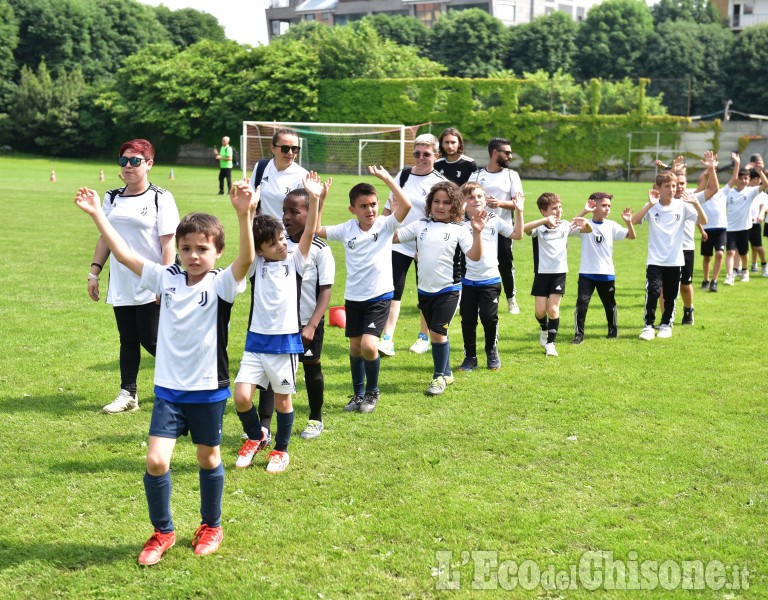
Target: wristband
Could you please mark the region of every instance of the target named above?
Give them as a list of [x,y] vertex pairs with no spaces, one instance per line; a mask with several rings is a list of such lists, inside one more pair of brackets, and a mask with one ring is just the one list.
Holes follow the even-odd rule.
[[100,264],[95,262],[92,262],[90,266],[92,267],[95,266],[99,268],[101,270],[103,270],[103,265]]
[[88,276],[88,280],[99,281],[99,276],[89,272],[87,278]]

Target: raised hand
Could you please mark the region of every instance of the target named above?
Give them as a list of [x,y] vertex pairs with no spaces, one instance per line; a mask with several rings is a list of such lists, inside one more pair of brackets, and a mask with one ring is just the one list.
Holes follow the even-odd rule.
[[[585,213],[592,212],[596,206],[596,202],[592,199],[588,199],[586,203],[585,204],[583,209]],[[661,161],[656,161],[659,162]]]
[[736,165],[740,165],[741,161],[739,153],[735,152],[731,152],[731,158],[734,164]]
[[369,174],[385,182],[391,180],[392,178],[388,171],[382,166],[371,165],[367,167]]
[[704,152],[703,158],[701,161],[702,165],[706,168],[716,168],[718,165],[718,157],[712,150],[708,150]]
[[318,174],[313,171],[309,171],[304,178],[304,187],[308,194],[316,198],[319,198],[323,192],[324,186]]
[[622,219],[627,223],[630,223],[633,215],[633,211],[631,207],[626,207],[621,214]]
[[658,189],[650,189],[648,195],[648,200],[651,205],[654,205],[658,203],[660,199],[660,194]]
[[556,227],[560,224],[560,219],[553,215],[548,216],[544,218],[544,223],[547,227],[552,228]]
[[474,232],[481,233],[488,221],[489,217],[489,213],[483,209],[477,214],[473,217],[471,217],[471,226]]
[[687,190],[684,190],[680,197],[680,198],[683,202],[690,203],[695,203],[696,201],[694,194]]
[[250,182],[246,177],[242,179],[234,182],[230,190],[230,198],[233,206],[238,214],[253,214],[258,204],[259,193],[251,187]]
[[99,209],[99,199],[98,194],[95,190],[81,187],[76,194],[75,199],[75,204],[86,213],[92,215],[96,213]]
[[667,170],[669,167],[665,163],[658,159],[657,159],[653,162],[656,166],[656,167],[662,170]]
[[687,167],[684,156],[680,155],[673,160],[672,165],[672,169],[674,173],[682,172],[686,172]]
[[513,208],[518,211],[522,213],[524,210],[525,198],[523,192],[516,192],[515,196],[512,198]]
[[581,217],[574,217],[572,221],[571,222],[571,229],[582,229],[586,226],[588,222],[585,218]]
[[329,192],[332,186],[333,180],[332,182],[332,177],[329,177],[323,184],[323,189],[320,195],[321,200],[324,200]]

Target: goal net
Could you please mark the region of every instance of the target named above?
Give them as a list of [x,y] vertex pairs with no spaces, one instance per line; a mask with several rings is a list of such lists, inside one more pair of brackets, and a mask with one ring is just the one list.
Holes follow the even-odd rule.
[[241,157],[245,176],[249,175],[257,161],[263,158],[272,158],[271,143],[273,134],[279,129],[290,128],[298,133],[301,149],[297,162],[306,169],[325,174],[363,174],[367,165],[381,165],[391,172],[396,172],[406,164],[406,156],[410,157],[410,153],[419,126],[408,126],[396,124],[357,124],[244,121],[241,142]]

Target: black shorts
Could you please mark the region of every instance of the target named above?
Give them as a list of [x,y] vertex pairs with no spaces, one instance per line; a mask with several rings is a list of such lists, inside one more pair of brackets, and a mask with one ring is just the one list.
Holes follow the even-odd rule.
[[406,255],[399,252],[393,251],[392,254],[392,267],[394,291],[394,296],[392,300],[401,301],[405,286],[406,278],[409,269],[415,258]]
[[309,345],[304,347],[305,353],[299,355],[299,362],[312,362],[320,360],[322,352],[324,337],[324,317],[319,323],[315,331],[314,337],[312,341]]
[[723,228],[715,228],[711,229],[704,229],[708,236],[706,241],[701,240],[700,255],[711,257],[716,252],[721,252],[725,250],[727,241],[726,230]]
[[746,255],[749,250],[749,236],[750,230],[742,230],[738,231],[727,231],[727,238],[726,247],[728,251],[735,250],[737,251],[739,255]]
[[460,297],[460,291],[450,291],[450,292],[434,295],[418,294],[418,305],[424,317],[429,330],[439,335],[447,335],[449,326],[458,305]]
[[566,273],[536,273],[532,287],[531,295],[535,297],[547,297],[554,294],[564,295],[566,286]]
[[680,281],[681,285],[691,285],[693,277],[694,261],[695,250],[684,250],[684,265],[681,269],[681,279]]
[[223,418],[227,400],[209,403],[174,403],[155,397],[149,432],[150,436],[176,439],[189,433],[193,443],[213,447],[221,445]]
[[354,301],[346,300],[345,305],[346,319],[345,336],[349,338],[358,337],[367,334],[380,337],[388,318],[391,300],[368,301]]
[[754,223],[752,228],[749,232],[749,243],[752,248],[759,248],[763,246],[761,236],[761,228],[760,223]]

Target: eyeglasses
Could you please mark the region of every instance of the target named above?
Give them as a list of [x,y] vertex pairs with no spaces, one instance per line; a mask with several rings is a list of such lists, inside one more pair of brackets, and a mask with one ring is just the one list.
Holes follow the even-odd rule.
[[279,146],[278,146],[283,154],[287,154],[291,151],[294,155],[299,153],[301,149],[299,146],[281,145]]
[[503,154],[507,156],[507,157],[511,157],[513,153],[512,152],[511,150],[499,150],[497,151],[499,154]]
[[130,157],[122,156],[117,159],[117,161],[120,167],[126,167],[129,163],[133,168],[140,166],[142,162],[148,162],[148,160],[141,157]]
[[425,158],[429,158],[433,156],[434,154],[429,152],[425,152],[415,151],[413,153],[414,158],[421,158],[422,156]]

